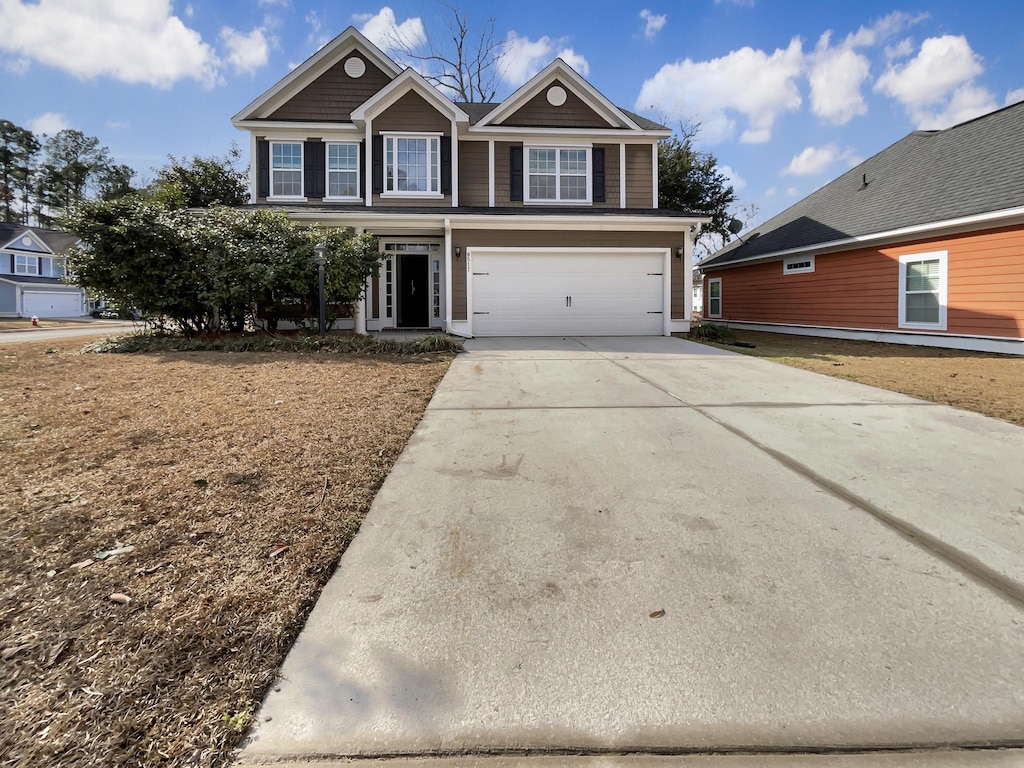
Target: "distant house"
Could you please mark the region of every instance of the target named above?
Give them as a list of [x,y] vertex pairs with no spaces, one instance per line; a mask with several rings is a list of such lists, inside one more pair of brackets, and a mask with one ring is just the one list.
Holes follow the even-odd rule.
[[704,278],[704,317],[744,329],[1024,354],[1024,146],[1024,106],[1022,102],[941,131],[915,131],[729,245],[699,265]]
[[452,102],[413,69],[400,67],[354,28],[349,28],[236,115],[232,124],[248,134],[251,151],[250,205],[285,211],[291,219],[377,234],[383,262],[356,309],[356,329],[435,328],[466,336],[617,335],[664,335],[687,332],[690,324],[693,238],[706,216],[658,208],[658,145],[672,130],[614,105],[561,59],[555,60],[501,103]]
[[60,254],[79,240],[74,235],[47,229],[0,223],[0,317],[32,317],[53,318],[82,316],[86,312],[85,292],[79,287],[65,283],[63,279],[66,273],[65,258]]

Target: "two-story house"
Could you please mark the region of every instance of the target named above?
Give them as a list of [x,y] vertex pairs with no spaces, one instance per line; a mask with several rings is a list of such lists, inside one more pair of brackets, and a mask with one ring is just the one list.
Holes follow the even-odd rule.
[[666,335],[690,329],[692,243],[706,217],[658,209],[657,141],[670,135],[670,129],[615,106],[560,59],[555,61],[501,103],[461,103],[450,101],[415,71],[398,65],[351,27],[232,118],[234,126],[250,134],[252,206],[283,208],[292,219],[376,234],[385,258],[357,308],[356,329],[435,328],[466,336],[577,335]]
[[60,254],[78,241],[76,236],[55,230],[0,223],[0,317],[29,317],[36,316],[44,318],[77,317],[85,314],[86,302],[85,292],[77,286],[67,284],[64,280],[66,273],[65,258]]

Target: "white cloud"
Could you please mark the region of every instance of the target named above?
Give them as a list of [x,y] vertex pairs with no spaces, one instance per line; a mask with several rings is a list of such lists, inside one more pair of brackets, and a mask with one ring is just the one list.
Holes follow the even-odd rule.
[[1004,105],[1014,104],[1020,101],[1024,100],[1024,87],[1020,88],[1007,91],[1006,99]]
[[904,12],[896,11],[878,19],[868,27],[861,26],[856,33],[851,34],[846,41],[852,46],[875,46],[913,26],[927,19],[928,13],[911,14]]
[[195,11],[193,6],[191,3],[187,3],[185,7],[184,12],[186,17],[191,19],[194,15]]
[[258,0],[258,5],[261,7],[272,6],[287,7],[289,3],[289,0]]
[[799,195],[799,190],[795,187],[790,187],[786,189],[785,195],[789,197],[795,197]]
[[743,191],[747,186],[747,181],[740,176],[730,165],[718,165],[718,171],[724,175],[729,183],[737,193]]
[[798,109],[803,102],[795,81],[803,70],[803,54],[800,39],[794,37],[786,49],[777,49],[772,54],[746,47],[709,61],[695,62],[689,59],[665,65],[651,78],[645,81],[635,104],[635,109],[660,111],[670,119],[683,121],[694,119],[701,122],[701,139],[712,143],[731,138],[736,129],[735,113],[746,117],[746,126],[740,137],[742,143],[762,143],[770,140],[774,122],[781,113]]
[[778,193],[777,188],[773,187],[768,187],[764,192],[763,196],[766,198],[775,197]]
[[888,61],[890,62],[896,59],[904,58],[911,55],[914,51],[914,44],[912,38],[904,38],[895,45],[885,47],[885,54]]
[[123,129],[130,128],[131,124],[127,121],[111,120],[106,123],[107,127],[113,130],[118,130]]
[[219,32],[226,49],[226,60],[237,73],[252,73],[267,63],[269,59],[270,42],[264,33],[263,28],[256,28],[247,34],[229,27],[225,27]]
[[667,14],[656,14],[647,9],[643,9],[640,13],[640,17],[646,22],[645,26],[644,35],[648,40],[652,40],[665,25],[667,21]]
[[3,66],[6,71],[16,75],[21,75],[26,73],[30,68],[31,63],[29,59],[24,57],[17,57],[17,58],[5,60]]
[[810,70],[809,74],[811,111],[816,115],[836,125],[843,125],[856,116],[867,113],[867,106],[861,92],[862,83],[870,76],[870,65],[868,59],[854,49],[848,39],[838,46],[830,47],[830,31],[821,36],[814,52],[810,57]]
[[838,158],[839,152],[838,148],[833,144],[820,147],[807,147],[800,153],[793,157],[789,165],[782,171],[782,175],[794,175],[803,176],[820,174]]
[[986,89],[974,84],[974,79],[984,71],[980,57],[971,48],[964,36],[945,35],[926,39],[915,56],[904,64],[891,64],[875,84],[875,90],[895,99],[904,106],[919,129],[940,129],[977,116],[996,108],[995,96]]
[[72,128],[71,124],[64,114],[53,112],[47,112],[33,119],[28,121],[27,126],[34,134],[52,136],[65,129]]
[[80,0],[0,0],[0,15],[4,20],[4,33],[0,38],[0,49],[62,70],[82,79],[108,76],[126,83],[142,83],[166,89],[182,79],[194,79],[209,87],[217,83],[219,62],[212,48],[203,42],[199,33],[189,28],[172,12],[170,0],[93,0],[87,3]]
[[[374,15],[358,14],[352,18],[363,25],[359,30],[372,42],[383,51],[390,52],[402,50],[414,50],[424,45],[428,39],[421,17],[408,18],[399,24],[392,9],[386,6]],[[318,23],[316,29],[320,29]]]
[[504,55],[501,61],[501,77],[509,86],[516,88],[534,76],[556,58],[560,58],[584,77],[590,72],[589,64],[584,56],[575,52],[573,48],[559,47],[564,44],[564,39],[555,39],[545,36],[533,41],[526,37],[520,36],[513,30],[507,34],[504,44]]

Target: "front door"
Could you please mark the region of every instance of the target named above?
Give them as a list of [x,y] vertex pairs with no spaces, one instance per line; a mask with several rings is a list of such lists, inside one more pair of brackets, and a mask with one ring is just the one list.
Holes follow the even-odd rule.
[[397,323],[399,327],[424,328],[429,327],[430,292],[428,258],[427,254],[411,254],[405,253],[398,256],[398,277],[400,285]]

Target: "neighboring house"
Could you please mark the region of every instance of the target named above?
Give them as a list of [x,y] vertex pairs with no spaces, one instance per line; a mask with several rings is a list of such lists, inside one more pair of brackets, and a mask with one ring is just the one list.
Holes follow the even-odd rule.
[[82,316],[86,311],[85,293],[81,288],[65,283],[65,258],[59,254],[79,241],[76,236],[54,230],[0,223],[0,316],[53,318]]
[[1024,354],[1024,130],[1024,106],[1022,102],[941,131],[916,131],[854,168],[698,265],[704,277],[704,315],[738,328]]
[[357,309],[356,329],[435,328],[466,336],[671,334],[689,329],[693,238],[706,217],[658,209],[657,142],[671,130],[613,105],[565,63],[558,59],[501,103],[455,103],[430,86],[416,71],[400,67],[351,27],[232,118],[234,126],[251,134],[251,205],[284,209],[293,220],[375,233],[385,257]]

